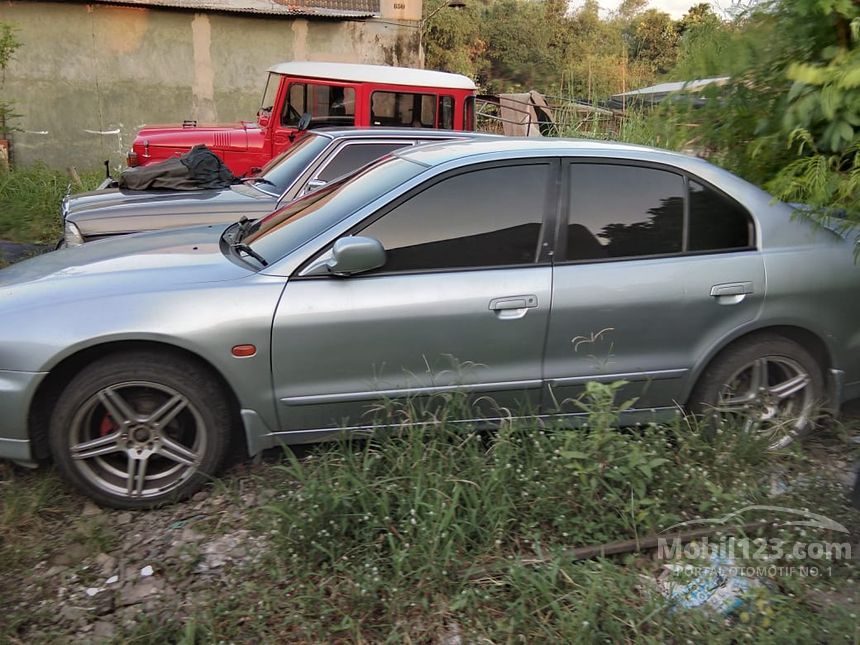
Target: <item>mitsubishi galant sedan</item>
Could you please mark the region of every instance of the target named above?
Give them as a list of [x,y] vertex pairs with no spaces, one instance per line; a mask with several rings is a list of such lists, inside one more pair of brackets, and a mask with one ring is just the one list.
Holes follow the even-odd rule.
[[344,179],[339,180],[258,221],[133,235],[48,254],[0,271],[0,456],[24,463],[51,458],[68,480],[101,504],[129,508],[147,507],[188,496],[216,471],[229,450],[245,444],[251,455],[279,443],[303,443],[380,426],[379,399],[425,401],[449,392],[463,391],[476,402],[466,416],[488,423],[519,410],[576,425],[582,411],[572,403],[588,381],[625,381],[623,396],[638,398],[621,423],[666,420],[683,407],[708,416],[741,413],[779,447],[812,425],[818,410],[860,395],[860,271],[853,260],[854,240],[794,217],[792,209],[744,181],[699,159],[657,150],[599,142],[515,139],[448,143],[401,150]]

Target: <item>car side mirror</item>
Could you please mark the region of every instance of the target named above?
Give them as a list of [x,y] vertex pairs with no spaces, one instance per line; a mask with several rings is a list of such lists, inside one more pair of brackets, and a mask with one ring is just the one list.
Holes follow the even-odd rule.
[[349,276],[369,271],[383,266],[386,261],[386,253],[381,243],[374,238],[357,236],[339,238],[332,247],[330,252],[318,260],[301,273],[301,276],[333,275],[340,276]]

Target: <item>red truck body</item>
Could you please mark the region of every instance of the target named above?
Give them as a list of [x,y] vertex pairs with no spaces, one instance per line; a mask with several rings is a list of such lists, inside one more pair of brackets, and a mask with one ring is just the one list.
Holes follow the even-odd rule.
[[288,62],[272,66],[256,121],[208,125],[187,121],[180,125],[148,125],[138,132],[128,156],[128,166],[144,166],[183,154],[195,145],[204,144],[214,151],[237,176],[252,174],[290,146],[307,129],[329,126],[388,127],[419,127],[455,130],[474,130],[474,102],[476,87],[470,79],[461,75],[427,70],[371,65],[311,62]]

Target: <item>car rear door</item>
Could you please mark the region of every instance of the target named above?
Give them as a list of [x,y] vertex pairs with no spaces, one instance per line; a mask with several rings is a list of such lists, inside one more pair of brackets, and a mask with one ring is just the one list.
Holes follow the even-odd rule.
[[292,277],[288,283],[275,316],[272,341],[274,382],[283,431],[367,426],[373,422],[376,413],[386,401],[413,398],[421,406],[443,393],[466,392],[474,405],[454,409],[456,418],[473,415],[500,416],[506,407],[514,411],[537,408],[541,397],[543,349],[549,314],[552,270],[550,265],[551,229],[544,220],[555,210],[558,163],[552,159],[468,167],[431,180],[366,220],[349,234],[374,237],[386,247],[387,263],[381,269],[353,277]]
[[756,250],[754,221],[742,206],[718,189],[666,167],[596,160],[566,163],[563,173],[564,183],[553,285],[553,304],[546,349],[544,407],[570,415],[582,412],[571,400],[582,393],[586,381],[629,381],[619,398],[638,397],[635,407],[650,417],[652,408],[672,409],[685,402],[695,365],[735,330],[756,319],[765,295],[765,273],[760,253]]

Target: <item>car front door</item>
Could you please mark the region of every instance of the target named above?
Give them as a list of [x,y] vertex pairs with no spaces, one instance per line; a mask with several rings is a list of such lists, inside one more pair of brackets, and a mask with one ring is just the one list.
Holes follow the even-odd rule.
[[[274,319],[272,346],[274,384],[283,431],[370,426],[384,402],[412,398],[422,405],[454,391],[466,392],[487,417],[538,407],[542,383],[542,356],[550,306],[551,278],[547,213],[556,209],[555,180],[560,165],[554,161],[541,160],[467,168],[429,181],[363,222],[349,234],[377,238],[386,249],[387,261],[379,270],[350,277],[294,277],[288,282]],[[473,406],[464,406],[454,411],[457,418],[472,415]]]
[[712,186],[661,167],[648,167],[617,163],[578,162],[566,164],[554,278],[552,315],[547,339],[545,407],[568,414],[582,412],[572,400],[581,395],[586,381],[628,381],[618,399],[638,398],[635,405],[643,418],[653,418],[652,408],[674,413],[690,387],[693,367],[722,340],[756,317],[764,300],[765,278],[762,259],[755,246],[755,228],[751,217],[741,205]]

